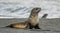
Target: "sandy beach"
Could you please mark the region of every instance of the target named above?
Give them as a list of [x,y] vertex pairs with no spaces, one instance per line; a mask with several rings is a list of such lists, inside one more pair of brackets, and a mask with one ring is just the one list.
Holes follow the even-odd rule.
[[17,23],[22,22],[27,20],[27,18],[22,18],[18,19],[14,18],[12,19],[8,19],[4,18],[6,19],[0,19],[0,33],[60,33],[60,18],[50,19],[40,19],[39,24],[39,25],[41,29],[18,29],[10,28],[4,27],[13,23]]

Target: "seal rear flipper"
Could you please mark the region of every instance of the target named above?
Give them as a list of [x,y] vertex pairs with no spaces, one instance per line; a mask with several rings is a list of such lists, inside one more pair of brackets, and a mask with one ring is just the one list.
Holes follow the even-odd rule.
[[9,25],[5,27],[13,28],[13,25]]

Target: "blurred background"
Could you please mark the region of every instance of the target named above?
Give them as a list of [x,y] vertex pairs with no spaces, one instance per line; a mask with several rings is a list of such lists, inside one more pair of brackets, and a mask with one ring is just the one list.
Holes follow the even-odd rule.
[[28,18],[32,9],[32,8],[37,7],[41,7],[42,9],[40,13],[39,14],[39,18],[41,18],[44,14],[48,14],[47,18],[51,19],[52,18],[60,18],[60,0],[0,0],[0,18]]

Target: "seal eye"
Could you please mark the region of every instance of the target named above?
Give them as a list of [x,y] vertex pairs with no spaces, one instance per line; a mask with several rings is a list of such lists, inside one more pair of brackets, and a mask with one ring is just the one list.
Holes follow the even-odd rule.
[[38,10],[37,7],[36,10]]

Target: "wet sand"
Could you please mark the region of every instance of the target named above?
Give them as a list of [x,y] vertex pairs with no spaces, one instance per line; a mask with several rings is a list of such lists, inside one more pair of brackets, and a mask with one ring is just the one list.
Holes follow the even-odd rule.
[[20,29],[10,28],[4,27],[13,23],[17,23],[22,22],[27,20],[27,18],[22,18],[18,19],[14,18],[15,19],[0,19],[0,33],[60,33],[60,18],[50,19],[40,19],[39,24],[39,25],[41,29]]

